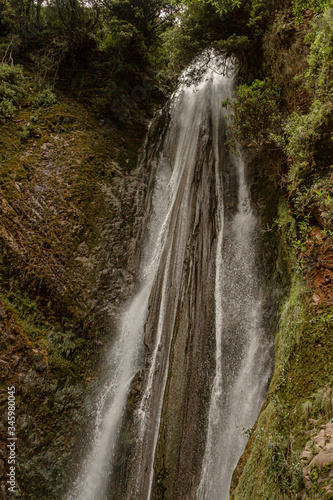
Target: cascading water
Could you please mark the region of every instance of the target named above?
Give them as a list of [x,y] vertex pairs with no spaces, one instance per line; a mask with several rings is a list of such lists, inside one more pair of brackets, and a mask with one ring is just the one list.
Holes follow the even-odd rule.
[[245,447],[247,439],[241,432],[253,425],[257,417],[259,409],[264,400],[271,370],[269,360],[270,345],[263,323],[263,297],[262,284],[258,272],[256,234],[258,230],[256,218],[251,208],[250,200],[245,178],[245,165],[240,156],[233,156],[232,161],[237,168],[238,178],[238,204],[236,213],[225,218],[223,225],[220,230],[217,250],[216,283],[215,293],[216,315],[216,372],[210,401],[208,433],[200,483],[197,492],[197,500],[228,500],[232,474]]
[[[163,134],[156,138],[161,143],[150,165],[154,188],[143,261],[141,265],[141,287],[122,315],[117,338],[110,352],[110,375],[99,399],[94,439],[90,450],[68,500],[95,500],[114,499],[149,500],[158,496],[163,486],[164,498],[174,499],[227,500],[232,473],[246,443],[241,428],[253,425],[263,401],[270,371],[269,346],[263,325],[261,281],[258,272],[256,247],[257,221],[252,211],[245,176],[245,166],[241,158],[227,153],[224,146],[226,122],[221,105],[222,100],[233,96],[233,77],[221,72],[217,59],[211,56],[210,65],[196,84],[183,83],[172,98],[167,109],[169,119]],[[127,463],[125,479],[117,479],[121,486],[112,484],[117,456],[117,444],[121,439],[126,404],[132,381],[140,370],[143,378],[139,396],[132,409],[135,435]],[[191,68],[197,69],[203,63],[200,58]]]

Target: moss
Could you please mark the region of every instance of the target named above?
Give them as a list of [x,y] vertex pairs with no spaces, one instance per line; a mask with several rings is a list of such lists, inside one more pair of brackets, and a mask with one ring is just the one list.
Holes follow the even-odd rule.
[[[12,364],[17,360],[17,366],[7,374],[17,387],[20,449],[19,483],[27,498],[49,499],[62,497],[65,478],[69,470],[77,466],[74,450],[76,429],[87,429],[87,406],[85,388],[96,376],[98,366],[96,362],[110,318],[104,307],[105,290],[110,291],[109,276],[99,282],[98,273],[104,261],[115,260],[115,268],[126,266],[126,256],[110,249],[110,227],[119,210],[114,202],[116,187],[115,177],[122,180],[134,168],[145,127],[141,122],[139,135],[137,125],[130,125],[126,132],[119,129],[102,126],[90,108],[56,90],[57,102],[50,107],[34,108],[37,91],[32,82],[32,73],[25,72],[25,93],[17,104],[14,119],[1,124],[0,146],[0,301],[5,311],[5,333],[1,339],[1,348]],[[133,206],[125,212],[128,225],[132,224]]]

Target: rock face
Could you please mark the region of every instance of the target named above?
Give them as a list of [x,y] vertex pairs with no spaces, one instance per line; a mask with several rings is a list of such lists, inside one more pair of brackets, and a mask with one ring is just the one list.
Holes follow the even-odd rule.
[[[198,483],[206,436],[206,421],[209,408],[209,398],[214,370],[215,334],[214,318],[215,314],[214,297],[215,259],[217,236],[216,211],[218,202],[214,164],[211,154],[212,144],[209,111],[202,122],[199,142],[189,197],[188,231],[185,253],[182,264],[182,275],[178,278],[179,295],[174,304],[176,308],[174,324],[165,323],[165,335],[169,335],[170,341],[167,378],[154,465],[153,499],[194,498]],[[171,136],[165,153],[173,159],[176,157]],[[154,323],[150,320],[147,330],[151,336],[154,331]]]
[[301,462],[303,479],[305,487],[297,497],[302,500],[311,499],[324,499],[328,500],[333,498],[333,423],[328,423],[325,425],[321,426],[321,430],[318,435],[313,434],[307,443],[305,448],[300,457]]
[[[9,122],[1,126],[0,143],[1,172],[0,195],[0,327],[1,407],[0,448],[5,451],[7,386],[15,385],[18,404],[16,408],[16,430],[18,439],[17,490],[24,492],[25,498],[60,498],[68,477],[68,468],[76,467],[76,431],[86,427],[89,400],[86,395],[97,373],[96,359],[101,358],[103,347],[112,338],[118,307],[133,293],[140,254],[139,242],[144,214],[145,173],[136,167],[137,153],[142,145],[146,124],[142,123],[124,134],[118,129],[99,125],[93,113],[73,100],[62,95],[55,106],[37,111],[29,104],[19,111],[17,123]],[[38,134],[22,141],[21,130],[30,120],[33,112]],[[6,454],[0,459],[0,475],[4,478],[8,467]],[[2,498],[6,498],[6,491],[1,491]]]

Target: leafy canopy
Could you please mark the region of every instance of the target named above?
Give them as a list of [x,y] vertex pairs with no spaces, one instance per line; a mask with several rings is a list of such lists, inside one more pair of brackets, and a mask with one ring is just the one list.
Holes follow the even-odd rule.
[[[198,0],[203,3],[208,3],[214,6],[218,12],[222,14],[230,11],[240,7],[244,1],[245,0]],[[188,0],[184,2],[182,1],[176,0],[172,0],[176,4],[184,4],[184,3],[188,5],[195,3],[195,0]]]

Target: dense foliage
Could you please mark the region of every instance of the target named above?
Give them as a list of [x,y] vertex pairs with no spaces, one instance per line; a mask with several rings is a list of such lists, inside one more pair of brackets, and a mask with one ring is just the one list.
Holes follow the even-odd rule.
[[105,114],[112,113],[112,102],[146,79],[150,79],[153,72],[152,67],[158,66],[158,54],[161,43],[160,35],[171,25],[177,9],[166,0],[112,0],[93,0],[86,2],[81,0],[21,1],[0,0],[0,62],[9,64],[32,61],[36,75],[36,82],[39,87],[59,85],[94,103]]
[[5,63],[0,66],[0,120],[11,117],[16,109],[15,105],[23,93],[23,89],[22,85],[24,78],[22,70],[19,66],[11,66]]
[[[255,78],[262,79],[262,41],[267,25],[271,23],[280,4],[275,0],[146,0],[49,0],[0,0],[0,60],[6,64],[33,62],[36,82],[41,89],[59,85],[94,104],[97,110],[110,117],[123,117],[119,109],[134,108],[141,102],[146,103],[147,88],[164,89],[173,87],[180,71],[199,53],[207,47],[214,47],[223,54],[237,56],[243,82],[251,84]],[[314,22],[317,28],[313,30],[308,80],[315,78],[319,88],[324,92],[331,69],[329,61],[332,44],[330,42],[331,11],[324,8],[331,3],[327,0],[293,0],[294,17],[300,23],[305,11],[326,12]],[[10,117],[14,111],[14,99],[7,99],[1,104],[2,116]],[[131,91],[138,86],[143,86],[142,97],[132,102]],[[315,76],[320,71],[320,78]]]
[[[274,9],[274,0],[214,1],[191,0],[186,2],[169,0],[92,0],[88,2],[81,0],[11,0],[0,0],[0,60],[7,64],[33,62],[36,82],[39,87],[46,88],[56,85],[64,87],[92,103],[104,115],[122,117],[118,110],[136,106],[141,99],[128,103],[128,96],[135,87],[139,85],[145,88],[165,89],[174,86],[180,71],[202,50],[212,46],[227,55],[236,55],[243,69],[243,76],[250,71],[258,72],[261,56],[260,41],[266,24]],[[10,116],[9,111],[3,114]]]
[[[249,85],[239,85],[236,91],[236,99],[232,106],[233,110],[233,114],[231,117],[231,125],[234,135],[242,145],[259,152],[265,147],[274,145],[274,134],[281,129],[281,114],[279,109],[280,91],[273,82],[268,79],[265,80],[256,80]],[[230,105],[230,101],[225,101],[222,105]]]

